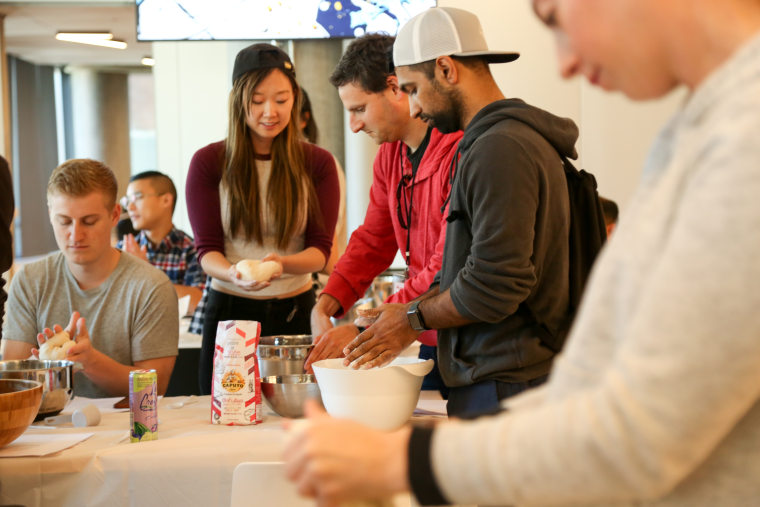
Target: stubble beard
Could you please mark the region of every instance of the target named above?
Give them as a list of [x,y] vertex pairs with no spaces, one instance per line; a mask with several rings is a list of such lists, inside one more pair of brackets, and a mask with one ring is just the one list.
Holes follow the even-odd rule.
[[443,109],[428,116],[429,122],[441,132],[445,134],[456,132],[462,129],[463,103],[461,95],[459,91],[454,89],[444,90],[436,80],[432,80],[432,87],[439,93],[445,105]]

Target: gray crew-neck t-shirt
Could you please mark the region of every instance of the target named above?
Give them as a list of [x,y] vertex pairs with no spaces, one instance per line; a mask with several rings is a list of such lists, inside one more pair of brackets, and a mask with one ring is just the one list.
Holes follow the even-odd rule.
[[[7,316],[3,333],[3,339],[27,342],[36,345],[36,335],[43,329],[58,324],[65,328],[74,310],[84,316],[93,347],[121,364],[132,365],[137,361],[178,355],[178,309],[176,292],[167,276],[149,264],[129,254],[121,253],[118,264],[107,280],[98,287],[86,290],[80,289],[62,254],[58,252],[23,267],[12,280],[8,302]],[[78,372],[74,380],[74,392],[77,396],[92,397],[105,397],[109,394],[92,383],[83,373]]]

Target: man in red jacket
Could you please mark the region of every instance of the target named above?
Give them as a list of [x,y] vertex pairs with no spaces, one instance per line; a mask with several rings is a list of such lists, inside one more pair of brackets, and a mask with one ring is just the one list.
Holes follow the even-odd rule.
[[[360,331],[354,324],[333,327],[329,317],[341,317],[365,292],[374,278],[390,266],[399,250],[406,261],[408,275],[402,288],[388,298],[386,302],[410,302],[429,289],[434,277],[440,268],[446,228],[443,210],[446,206],[452,177],[452,162],[462,132],[444,135],[418,118],[410,118],[408,97],[400,90],[393,68],[391,55],[394,37],[371,33],[351,43],[330,78],[350,116],[350,125],[353,132],[363,131],[381,145],[374,162],[370,200],[364,223],[352,234],[345,253],[339,260],[312,312],[311,323],[315,346],[306,364],[308,370],[316,360],[344,356],[343,349]],[[420,334],[420,357],[436,359],[436,335],[434,330]],[[423,388],[435,389],[443,387],[436,368],[426,379]]]

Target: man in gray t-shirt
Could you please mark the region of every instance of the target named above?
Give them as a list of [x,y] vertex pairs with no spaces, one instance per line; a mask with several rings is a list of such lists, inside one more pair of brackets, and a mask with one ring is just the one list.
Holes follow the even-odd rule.
[[111,230],[118,222],[117,183],[111,170],[101,162],[85,159],[66,161],[54,171],[48,183],[47,198],[50,218],[60,251],[25,267],[14,277],[10,289],[7,320],[3,332],[4,359],[25,359],[43,342],[64,326],[76,343],[68,352],[67,358],[84,366],[73,381],[75,395],[91,397],[121,396],[128,393],[128,372],[135,369],[153,369],[157,370],[159,394],[166,391],[178,350],[178,311],[176,294],[167,276],[147,263],[110,246]]

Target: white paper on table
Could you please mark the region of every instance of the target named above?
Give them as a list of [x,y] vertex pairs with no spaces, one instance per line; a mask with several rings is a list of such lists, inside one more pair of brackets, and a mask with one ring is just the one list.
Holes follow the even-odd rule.
[[45,432],[26,432],[17,439],[0,450],[0,458],[11,457],[36,456],[43,456],[61,451],[71,447],[91,437],[95,433],[79,433],[53,434]]
[[93,404],[97,407],[102,414],[127,412],[130,408],[114,408],[113,406],[116,402],[121,401],[124,397],[100,398],[90,398],[75,396],[66,406],[63,413],[73,413],[75,410],[84,408],[86,405]]
[[187,314],[189,308],[190,302],[190,295],[188,294],[178,299],[178,304],[179,318],[181,323],[182,318]]
[[446,407],[447,401],[440,399],[424,399],[420,398],[413,415],[435,415],[446,416],[447,412]]

